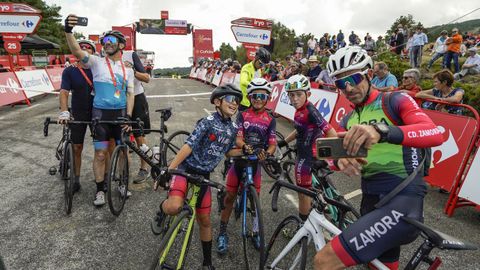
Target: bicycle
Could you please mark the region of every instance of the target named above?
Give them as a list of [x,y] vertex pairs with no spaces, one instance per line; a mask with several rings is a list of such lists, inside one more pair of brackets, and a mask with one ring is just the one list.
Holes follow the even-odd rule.
[[159,109],[154,112],[160,112],[160,129],[140,129],[141,133],[145,131],[160,133],[159,144],[160,153],[156,156],[151,156],[151,157],[144,152],[134,143],[130,139],[129,135],[122,133],[122,141],[120,145],[117,145],[112,155],[109,177],[107,196],[112,214],[119,216],[125,204],[126,194],[120,193],[115,194],[121,196],[118,198],[112,198],[112,193],[110,187],[112,183],[111,179],[122,179],[121,184],[128,188],[129,176],[128,159],[123,163],[119,161],[124,159],[123,155],[126,155],[125,149],[131,149],[151,167],[151,174],[153,179],[157,178],[162,168],[168,166],[185,142],[190,133],[182,130],[174,132],[165,140],[165,135],[168,131],[167,127],[164,123],[172,116],[171,107],[167,108]]
[[[126,145],[129,141],[129,135],[131,131],[127,132],[122,128],[121,135],[121,142],[115,148],[111,156],[109,172],[106,180],[107,188],[107,197],[109,208],[112,214],[116,216],[119,216],[123,209],[127,198],[129,179],[129,171],[128,148]],[[104,120],[92,119],[93,132],[98,124],[125,125],[137,124],[142,131],[143,123],[139,118],[135,121],[131,121],[126,118],[120,117],[115,120]]]
[[[274,212],[278,210],[277,204],[279,191],[282,186],[313,198],[312,204],[313,208],[308,217],[308,222],[302,223],[298,217],[293,215],[287,217],[277,226],[267,247],[266,258],[267,269],[274,269],[305,269],[307,257],[307,245],[313,240],[316,252],[320,250],[325,246],[326,242],[322,232],[326,231],[334,235],[340,234],[341,230],[329,221],[325,216],[325,210],[328,204],[333,204],[340,210],[341,216],[346,212],[351,211],[351,207],[338,201],[328,198],[320,191],[314,191],[302,188],[291,184],[285,181],[278,180],[269,192],[273,192],[272,201],[272,209]],[[478,248],[476,245],[464,242],[453,237],[437,231],[413,219],[402,216],[402,220],[409,223],[418,229],[425,240],[413,255],[404,269],[413,270],[422,262],[426,263],[430,266],[429,269],[437,269],[441,263],[441,259],[437,257],[433,259],[429,256],[434,247],[447,250],[474,250]],[[292,239],[282,239],[278,234],[288,226],[292,226],[296,232]],[[370,262],[378,269],[385,270],[389,269],[377,259]],[[278,254],[273,260],[269,260],[269,255],[274,254]],[[286,267],[278,268],[279,263],[286,263]],[[291,262],[285,262],[286,257],[291,258]]]
[[[274,154],[275,159],[266,160],[261,164],[267,174],[273,179],[277,179],[280,175],[282,168],[282,163],[287,160],[294,160],[296,155],[296,148],[287,146],[281,148],[277,147]],[[277,142],[285,139],[284,135],[278,131],[276,131]]]
[[[236,160],[245,163],[245,167],[242,174],[239,178],[243,186],[238,191],[234,207],[234,211],[236,220],[238,220],[242,214],[242,228],[243,252],[246,265],[246,269],[257,269],[253,266],[258,265],[259,269],[263,269],[265,240],[263,219],[260,201],[254,184],[253,178],[254,174],[253,170],[253,166],[258,160],[257,154],[251,154],[229,158],[232,163]],[[258,236],[260,240],[258,251],[258,255],[250,252],[247,243],[251,237],[253,243],[254,240],[255,233],[253,230],[255,217],[258,217]]]
[[185,264],[186,255],[190,246],[196,213],[196,206],[200,190],[200,186],[205,185],[212,187],[218,190],[217,197],[219,207],[223,209],[223,202],[225,191],[225,187],[221,184],[215,182],[204,178],[203,176],[190,174],[182,170],[170,169],[167,172],[172,175],[177,175],[185,177],[188,182],[188,190],[183,209],[175,216],[167,216],[163,222],[161,233],[162,237],[158,250],[155,254],[155,258],[149,269],[183,269]]
[[[91,124],[91,121],[67,121],[66,124],[62,124],[63,128],[62,133],[62,137],[56,149],[55,156],[59,162],[58,169],[54,166],[49,169],[50,175],[55,175],[58,171],[61,179],[64,180],[64,209],[67,215],[71,214],[73,202],[73,190],[75,174],[75,167],[74,152],[73,143],[70,137],[70,124]],[[48,129],[50,124],[61,124],[56,121],[52,121],[50,117],[47,117],[44,122],[44,136],[47,137],[48,135]]]

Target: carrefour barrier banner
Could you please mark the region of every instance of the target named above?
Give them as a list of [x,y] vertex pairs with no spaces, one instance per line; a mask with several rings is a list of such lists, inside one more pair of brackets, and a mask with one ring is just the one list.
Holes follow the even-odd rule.
[[193,36],[193,48],[194,52],[193,53],[195,61],[200,58],[213,58],[213,45],[212,30],[210,29],[200,29],[198,30],[194,30],[192,34]]
[[213,85],[218,86],[220,85],[220,83],[223,73],[221,72],[215,72],[215,74],[213,78],[212,83]]
[[[20,83],[21,87],[27,89],[25,92],[27,98],[43,94],[41,93],[51,92],[55,89],[51,82],[46,71],[42,69],[43,70],[20,71],[16,72],[16,74]],[[33,91],[27,91],[29,90],[35,90]]]
[[480,151],[477,151],[470,168],[467,174],[463,184],[459,193],[459,196],[477,204],[480,205],[480,183],[479,179],[480,165]]
[[65,68],[52,68],[50,69],[46,69],[47,74],[48,74],[53,86],[55,90],[59,90],[61,87],[62,74],[64,69]]
[[[432,185],[439,187],[448,191],[452,189],[456,176],[461,173],[461,164],[467,154],[467,149],[469,145],[475,138],[471,138],[476,126],[476,119],[469,117],[456,115],[430,110],[424,110],[426,114],[430,117],[437,126],[443,135],[443,144],[432,148],[432,161],[430,169],[430,174],[425,180]],[[412,133],[406,135],[409,136],[423,137],[422,133]],[[478,171],[476,173],[478,177]]]
[[18,102],[25,99],[24,91],[17,89],[21,87],[15,76],[14,72],[5,72],[0,74],[0,106],[6,105]]
[[222,79],[221,80],[220,85],[224,85],[228,83],[234,83],[235,79],[236,73],[229,72],[225,72],[223,75]]

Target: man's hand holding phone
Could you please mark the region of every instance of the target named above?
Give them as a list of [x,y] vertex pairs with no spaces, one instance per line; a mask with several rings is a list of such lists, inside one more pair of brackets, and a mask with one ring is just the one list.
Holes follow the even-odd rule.
[[88,24],[88,18],[84,17],[78,17],[75,15],[71,14],[66,17],[64,24],[64,31],[67,33],[72,33],[74,27],[78,25],[79,26],[87,26]]

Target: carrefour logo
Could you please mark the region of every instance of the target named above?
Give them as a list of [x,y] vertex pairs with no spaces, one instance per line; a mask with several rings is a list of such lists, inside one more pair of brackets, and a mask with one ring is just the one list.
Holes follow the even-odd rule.
[[261,35],[261,39],[264,40],[268,39],[270,37],[266,34],[262,34],[264,35]]
[[321,115],[325,118],[326,116],[330,114],[331,111],[330,106],[330,105],[327,99],[324,98],[316,104],[316,106]]
[[22,22],[22,25],[26,27],[27,28],[33,27],[34,25],[35,24],[31,21],[29,20],[25,20],[27,21]]

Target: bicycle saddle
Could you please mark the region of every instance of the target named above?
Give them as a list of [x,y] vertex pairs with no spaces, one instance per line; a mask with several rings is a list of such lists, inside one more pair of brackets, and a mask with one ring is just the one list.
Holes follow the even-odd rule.
[[474,250],[478,249],[478,246],[473,244],[469,243],[463,241],[441,232],[437,231],[414,219],[403,216],[402,215],[401,219],[419,229],[426,238],[437,247],[441,249],[462,250]]
[[168,107],[166,108],[155,110],[155,112],[159,112],[161,113],[161,117],[162,117],[164,121],[166,121],[171,117],[172,113],[172,107]]

